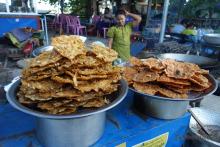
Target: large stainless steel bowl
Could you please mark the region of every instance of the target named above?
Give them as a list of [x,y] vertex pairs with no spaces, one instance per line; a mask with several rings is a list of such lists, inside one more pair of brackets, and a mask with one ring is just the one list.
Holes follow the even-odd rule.
[[100,138],[103,133],[105,124],[106,116],[106,111],[114,107],[120,103],[125,97],[127,93],[128,89],[127,83],[123,80],[120,81],[120,85],[118,91],[111,95],[114,100],[110,104],[96,110],[92,110],[68,115],[55,115],[47,114],[27,108],[18,102],[16,96],[17,91],[20,84],[20,79],[13,83],[9,89],[6,94],[7,95],[7,99],[12,106],[21,111],[28,114],[33,115],[37,117],[37,121],[36,132],[38,140],[46,147],[50,147],[61,146],[59,147],[67,146],[86,147],[93,144]]
[[205,67],[216,66],[218,64],[218,60],[202,56],[192,55],[183,54],[171,53],[167,53],[163,54],[160,54],[156,56],[160,59],[173,59],[178,61],[187,62],[193,63],[199,65],[201,67]]
[[[197,123],[194,119],[195,118],[191,118],[190,123],[190,132],[189,134],[191,138],[189,138],[190,140],[190,146],[209,147],[220,147],[220,114],[204,108],[191,108],[191,112],[192,110],[194,113],[209,131],[211,137],[206,136],[206,135],[201,129]],[[213,140],[218,140],[218,142],[216,141]]]
[[215,92],[217,88],[217,84],[214,78],[210,75],[207,76],[207,77],[210,81],[212,84],[212,86],[206,91],[202,93],[189,93],[189,98],[185,99],[178,99],[169,98],[158,96],[151,95],[142,93],[134,89],[130,88],[133,92],[134,90],[134,105],[135,109],[136,109],[142,113],[147,115],[161,119],[175,119],[183,115],[187,110],[188,105],[190,101],[200,100],[201,99],[205,96],[209,95]]
[[209,44],[218,45],[220,45],[220,34],[205,34],[203,37],[204,41]]
[[31,55],[33,56],[31,57],[35,57],[41,54],[42,52],[49,51],[53,50],[53,46],[42,46],[44,47],[40,47],[33,50]]

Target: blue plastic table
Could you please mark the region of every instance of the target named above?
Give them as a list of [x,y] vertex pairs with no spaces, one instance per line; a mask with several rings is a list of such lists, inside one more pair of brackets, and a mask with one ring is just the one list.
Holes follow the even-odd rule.
[[[181,147],[184,142],[184,138],[188,129],[190,117],[189,113],[187,113],[183,116],[177,119],[173,120],[163,120],[157,119],[150,117],[143,117],[134,112],[131,108],[132,104],[133,92],[129,91],[127,96],[123,102],[113,109],[107,113],[107,118],[105,131],[103,135],[99,141],[92,146],[95,147],[112,146],[124,147],[128,147],[133,146],[137,147],[146,146],[157,146],[177,147]],[[29,115],[22,112],[18,111],[13,108],[8,104],[0,104],[0,147],[42,147],[35,137],[34,133],[35,125],[35,117]]]

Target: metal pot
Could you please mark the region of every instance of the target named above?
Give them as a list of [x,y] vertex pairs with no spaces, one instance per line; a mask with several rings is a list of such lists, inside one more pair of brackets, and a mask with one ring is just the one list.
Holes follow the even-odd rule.
[[106,116],[106,112],[101,112],[103,113],[99,113],[78,118],[70,119],[53,119],[39,118],[37,119],[36,132],[37,137],[41,144],[45,145],[47,147],[86,147],[91,145],[95,143],[102,135],[104,131],[105,125]]
[[187,62],[193,63],[198,65],[202,68],[208,69],[212,69],[220,66],[220,64],[218,60],[216,59],[214,59],[202,56],[192,55],[184,54],[174,53],[170,53],[158,54],[157,52],[153,53],[151,53],[143,52],[141,55],[137,56],[138,58],[143,59],[149,58],[151,57],[160,59],[164,60],[162,59],[173,59],[178,61]]
[[160,54],[156,56],[157,58],[162,59],[174,59],[178,61],[188,62],[196,64],[203,68],[207,68],[215,66],[219,65],[218,64],[218,60],[209,58],[207,57],[200,56],[194,55],[181,54],[171,53],[166,53],[164,54]]
[[134,107],[140,112],[149,116],[155,117],[161,119],[174,119],[178,118],[184,114],[186,112],[189,101],[178,101],[170,99],[166,99],[160,98],[156,96],[152,96],[139,93],[135,92],[134,95]]
[[220,45],[220,34],[205,34],[203,37],[204,41],[209,44],[218,45]]
[[35,57],[41,54],[42,52],[49,51],[53,50],[53,46],[42,46],[44,47],[40,47],[33,50],[31,54],[33,58],[34,57]]
[[47,147],[55,147],[53,146],[59,147],[68,146],[85,147],[89,146],[93,144],[100,138],[103,133],[105,124],[106,116],[106,111],[114,107],[120,103],[125,97],[127,93],[128,89],[127,83],[123,80],[120,81],[120,85],[118,91],[110,96],[115,98],[113,102],[108,105],[103,107],[96,110],[86,111],[68,115],[55,115],[47,114],[30,109],[22,105],[17,101],[16,96],[16,92],[20,84],[20,80],[17,80],[9,89],[6,94],[7,95],[7,99],[12,106],[21,111],[31,115],[37,116],[37,126],[36,131],[37,137],[42,144]]
[[208,90],[203,93],[189,93],[189,98],[185,99],[175,99],[158,96],[151,95],[142,93],[131,88],[132,91],[134,91],[134,105],[135,109],[136,109],[142,113],[147,115],[161,119],[175,119],[183,115],[187,110],[188,105],[190,101],[200,100],[204,98],[203,97],[211,94],[215,92],[217,88],[217,84],[214,78],[210,75],[206,78],[208,78],[212,84],[212,88],[211,86]]
[[[208,127],[205,129],[209,129],[210,134],[211,132],[211,137],[206,136],[202,131],[201,133],[201,129],[197,123],[193,118],[191,118],[190,123],[190,132],[189,134],[191,138],[189,143],[190,145],[190,146],[209,147],[220,147],[220,114],[214,112],[203,108],[191,108],[191,112],[192,110],[194,113],[205,126],[206,127]],[[213,141],[212,136],[215,138],[218,138],[219,142],[215,141]]]

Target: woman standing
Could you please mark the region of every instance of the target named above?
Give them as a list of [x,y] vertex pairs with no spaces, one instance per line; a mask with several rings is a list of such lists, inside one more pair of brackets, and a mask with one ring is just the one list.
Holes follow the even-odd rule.
[[[116,17],[117,25],[110,28],[107,34],[107,35],[109,38],[108,46],[118,52],[119,58],[126,61],[127,60],[130,58],[130,37],[132,32],[132,28],[136,26],[138,26],[141,21],[141,17],[138,15],[130,13],[125,10],[120,10],[116,12]],[[128,22],[130,23],[125,24],[126,16],[129,16],[133,18],[135,20],[132,22]]]

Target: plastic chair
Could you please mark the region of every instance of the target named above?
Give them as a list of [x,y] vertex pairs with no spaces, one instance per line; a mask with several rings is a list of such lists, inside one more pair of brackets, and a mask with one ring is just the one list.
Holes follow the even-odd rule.
[[92,23],[94,24],[98,23],[101,19],[101,17],[97,15],[95,15],[92,19]]
[[80,22],[80,19],[77,17],[75,17],[76,21],[75,19],[77,26],[76,25],[77,35],[83,34],[83,28],[87,37],[87,31],[86,26],[82,26]]
[[108,28],[103,28],[103,36],[105,39],[107,34]]
[[75,17],[76,16],[70,16],[66,17],[67,24],[66,31],[68,34],[71,30],[73,33],[73,34],[77,34],[77,23]]
[[54,18],[53,23],[54,28],[56,31],[58,26],[59,30],[59,32],[61,35],[64,29],[65,31],[66,23],[67,25],[66,19],[67,15],[63,14],[59,14],[61,15],[58,15]]

